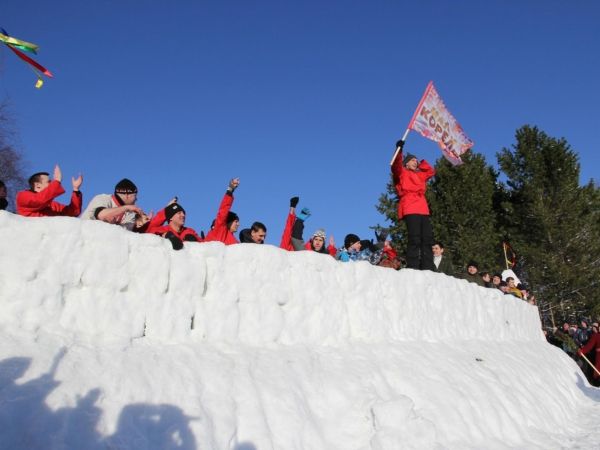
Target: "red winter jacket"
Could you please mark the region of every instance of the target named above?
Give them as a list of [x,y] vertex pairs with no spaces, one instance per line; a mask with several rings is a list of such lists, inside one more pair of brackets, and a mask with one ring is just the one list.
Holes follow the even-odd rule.
[[427,202],[425,197],[426,185],[427,180],[435,175],[435,170],[424,160],[422,160],[415,171],[407,169],[403,166],[403,155],[401,151],[397,156],[392,166],[392,171],[394,183],[400,199],[398,206],[398,216],[400,220],[405,216],[411,214],[429,215],[430,214]]
[[233,203],[234,198],[232,194],[227,192],[224,196],[220,205],[213,229],[206,235],[205,242],[212,241],[220,241],[227,245],[240,243],[229,230],[227,226],[227,217]]
[[53,200],[64,193],[64,189],[59,181],[52,180],[46,188],[39,192],[30,190],[20,191],[17,195],[16,200],[17,214],[32,217],[61,216],[66,216],[77,217],[81,213],[82,199],[82,194],[78,191],[72,193],[70,205],[64,205]]
[[292,233],[294,222],[295,224],[296,217],[294,213],[289,213],[283,233],[280,245],[280,248],[284,249],[288,251],[293,251],[294,249],[291,239],[292,237]]
[[197,242],[201,242],[204,240],[192,228],[184,227],[178,232],[168,224],[164,225],[164,222],[166,222],[165,210],[162,209],[151,219],[145,232],[159,235],[163,236],[166,232],[171,232],[181,240],[184,241],[186,236],[193,236]]
[[[584,355],[588,353],[595,348],[595,366],[598,371],[600,371],[600,333],[594,333],[588,341],[578,352],[579,353]],[[600,378],[600,376],[595,370],[593,375],[595,379]]]

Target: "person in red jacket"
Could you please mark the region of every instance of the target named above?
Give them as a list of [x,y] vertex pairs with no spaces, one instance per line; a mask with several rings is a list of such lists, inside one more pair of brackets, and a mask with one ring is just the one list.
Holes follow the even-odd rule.
[[593,333],[590,338],[584,346],[577,350],[577,354],[580,356],[584,355],[594,350],[595,352],[595,358],[594,363],[596,370],[593,371],[593,379],[594,383],[591,383],[596,386],[600,385],[600,376],[598,372],[600,371],[600,333]]
[[290,209],[280,244],[280,248],[290,251],[296,251],[307,250],[330,255],[335,256],[337,250],[332,236],[329,241],[329,245],[325,247],[326,234],[323,229],[316,230],[312,237],[305,243],[303,239],[304,222],[311,214],[309,208],[302,208],[301,212],[296,216],[295,210],[300,198],[296,196],[290,199]]
[[408,268],[424,270],[434,270],[432,250],[433,236],[429,209],[425,195],[427,181],[435,175],[435,171],[424,159],[419,163],[415,155],[409,154],[403,155],[404,141],[400,140],[397,144],[398,153],[392,164],[392,172],[394,184],[399,196],[398,213],[398,218],[405,221],[408,230],[407,263]]
[[[157,213],[150,221],[145,233],[152,233],[162,236],[171,241],[174,250],[179,250],[183,248],[183,242],[203,242],[202,237],[198,235],[194,229],[185,227],[185,222],[186,214],[184,208],[176,202],[172,202],[166,207]],[[164,225],[165,221],[168,224]]]
[[239,185],[239,178],[235,178],[230,181],[229,185],[220,205],[214,224],[206,236],[205,241],[220,241],[227,245],[235,244],[239,243],[233,234],[239,229],[239,217],[230,210],[234,200],[233,193]]
[[16,198],[17,214],[32,217],[59,216],[66,216],[77,217],[81,213],[82,199],[82,195],[79,189],[82,183],[83,179],[81,175],[76,178],[72,178],[72,185],[73,191],[71,197],[71,204],[65,205],[54,201],[55,198],[65,193],[65,189],[61,186],[62,177],[62,173],[60,168],[57,164],[54,169],[53,178],[51,182],[47,172],[40,172],[33,175],[29,178],[29,182],[30,190],[22,191],[18,193]]

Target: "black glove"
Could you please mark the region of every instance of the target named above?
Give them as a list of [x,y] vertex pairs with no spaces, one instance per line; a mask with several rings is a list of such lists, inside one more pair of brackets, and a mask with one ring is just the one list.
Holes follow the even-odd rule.
[[163,236],[167,239],[171,241],[174,250],[181,250],[183,247],[183,243],[175,234],[170,231]]
[[295,208],[299,202],[299,197],[297,196],[290,198],[290,207]]
[[205,239],[205,234],[203,230],[202,232],[201,230],[200,235],[203,240]]
[[401,140],[397,141],[396,146],[396,148],[398,148],[402,151],[404,146],[404,142],[401,138]]
[[386,239],[388,235],[388,231],[384,229],[382,229],[380,233],[377,233],[377,231],[375,231],[375,234],[377,242],[385,242]]
[[183,241],[193,242],[197,242],[198,241],[196,237],[194,235],[190,234],[189,234],[185,236],[184,235]]
[[4,210],[6,209],[8,205],[8,200],[7,202],[6,198],[0,198],[0,210]]

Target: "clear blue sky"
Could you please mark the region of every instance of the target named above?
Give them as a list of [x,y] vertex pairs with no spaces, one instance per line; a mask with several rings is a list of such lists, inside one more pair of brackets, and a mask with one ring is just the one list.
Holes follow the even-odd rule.
[[[475,143],[474,149],[495,165],[495,152],[514,143],[514,130],[525,124],[536,125],[553,137],[565,137],[581,157],[582,183],[598,177],[600,113],[600,2],[551,0],[507,1],[347,1],[51,1],[32,0],[26,3],[3,2],[0,24],[14,36],[40,45],[38,60],[56,74],[41,90],[34,89],[34,74],[6,48],[0,48],[0,96],[10,101],[30,172],[51,169],[58,161],[66,178],[83,171],[85,205],[94,194],[111,192],[117,180],[128,176],[139,186],[141,207],[157,210],[176,194],[187,211],[187,226],[207,230],[230,177],[241,177],[233,210],[240,215],[242,228],[259,219],[268,226],[268,243],[278,244],[288,208],[289,197],[296,194],[313,212],[305,233],[324,226],[340,245],[348,231],[371,239],[370,226],[384,221],[374,207],[386,184],[395,141],[401,136],[428,81],[433,80],[446,104]],[[411,132],[406,149],[431,162],[442,156],[436,144]]]

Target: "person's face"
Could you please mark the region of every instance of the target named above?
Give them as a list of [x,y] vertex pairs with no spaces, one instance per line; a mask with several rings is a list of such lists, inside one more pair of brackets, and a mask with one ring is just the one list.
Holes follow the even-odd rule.
[[324,244],[324,240],[322,237],[316,236],[312,238],[312,244],[315,251],[319,251],[323,248]]
[[137,197],[137,193],[120,193],[119,195],[123,201],[124,205],[133,205],[136,203]]
[[432,246],[432,251],[434,256],[437,257],[442,256],[444,249],[439,246],[439,245],[436,244]]
[[410,170],[416,170],[418,166],[418,163],[416,158],[413,158],[406,163],[406,168]]
[[185,223],[185,212],[183,211],[179,211],[175,214],[174,214],[171,220],[171,223],[177,227],[183,227]]
[[232,222],[231,223],[229,229],[230,232],[234,233],[238,230],[239,226],[239,220],[237,219]]
[[501,283],[501,278],[498,276],[494,276],[492,280],[493,284],[497,286],[498,285]]
[[509,288],[515,288],[515,281],[513,279],[509,279],[508,281],[507,279],[507,284]]
[[35,192],[39,192],[47,188],[50,182],[50,179],[48,175],[40,175],[39,180],[39,181],[34,183],[34,190]]
[[486,282],[490,282],[491,279],[489,274],[484,274],[482,277],[482,279]]
[[570,327],[571,326],[567,323],[564,323],[563,325],[563,329],[564,331],[568,331]]
[[357,252],[361,250],[361,245],[360,241],[358,241],[356,242],[350,246],[349,250],[357,251]]
[[477,267],[475,266],[468,266],[468,270],[467,268],[469,274],[474,275],[477,273]]
[[255,243],[259,244],[263,243],[266,237],[266,233],[264,230],[260,229],[256,231],[251,230],[251,238]]
[[7,191],[5,186],[0,186],[0,198],[6,198],[7,196]]

